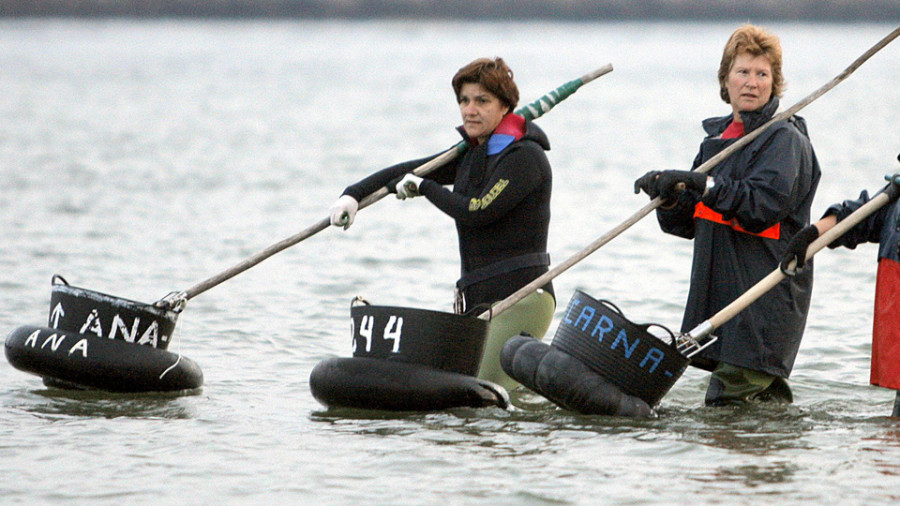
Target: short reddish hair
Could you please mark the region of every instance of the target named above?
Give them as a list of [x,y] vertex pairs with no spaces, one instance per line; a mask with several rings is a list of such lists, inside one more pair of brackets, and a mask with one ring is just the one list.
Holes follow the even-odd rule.
[[748,53],[754,56],[765,56],[771,64],[773,75],[772,95],[776,97],[781,97],[785,88],[784,77],[782,71],[782,50],[779,39],[777,36],[759,27],[747,24],[740,27],[731,35],[724,48],[722,58],[718,72],[718,78],[720,86],[720,96],[725,102],[730,104],[730,98],[725,84],[729,73],[737,56],[743,53]]
[[517,106],[519,99],[519,92],[513,78],[513,73],[501,57],[492,58],[479,58],[459,69],[452,79],[452,86],[458,101],[463,84],[469,83],[479,84],[488,91],[496,96],[512,111]]

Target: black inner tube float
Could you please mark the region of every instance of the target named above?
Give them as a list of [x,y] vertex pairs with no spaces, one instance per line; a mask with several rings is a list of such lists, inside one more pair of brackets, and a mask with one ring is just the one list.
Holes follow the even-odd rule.
[[40,376],[46,386],[73,389],[93,389],[112,392],[170,392],[194,390],[203,385],[203,374],[196,362],[182,355],[167,351],[178,316],[177,312],[69,285],[61,276],[55,275],[52,280],[51,303],[47,327],[30,325],[20,326],[8,335],[5,344],[6,357],[14,368]]
[[[683,373],[690,361],[677,350],[674,333],[657,324],[636,324],[626,319],[618,307],[608,301],[595,299],[577,289],[569,304],[550,345],[524,335],[514,337],[507,342],[501,353],[501,366],[508,375],[526,387],[565,409],[581,413],[633,417],[654,417],[655,407]],[[665,330],[672,339],[668,343],[648,332],[648,328],[654,326]]]
[[310,373],[310,387],[313,397],[326,407],[392,411],[432,411],[460,407],[509,407],[509,397],[504,388],[494,383],[476,378],[487,334],[488,322],[474,317],[421,309],[372,305],[358,297],[351,302],[353,356],[327,358],[316,365]]

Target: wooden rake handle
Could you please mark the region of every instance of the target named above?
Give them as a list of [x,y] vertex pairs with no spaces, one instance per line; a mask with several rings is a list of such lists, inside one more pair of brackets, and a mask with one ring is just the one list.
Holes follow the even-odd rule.
[[[763,295],[788,276],[779,268],[774,270],[727,306],[689,332],[690,336],[697,339],[707,336],[714,330],[724,324]],[[833,227],[811,243],[807,250],[806,258],[810,259],[817,253],[877,210],[896,198],[898,189],[896,183],[892,183],[887,188]]]
[[[582,260],[629,228],[662,204],[662,198],[656,197],[652,201],[614,228],[571,257],[523,287],[487,311],[482,313],[478,318],[489,319],[504,311]],[[778,114],[757,129],[747,134],[693,170],[706,173],[713,167],[760,135],[774,123],[788,118],[826,93],[843,81],[866,61],[900,35],[900,26],[869,49],[836,77],[788,109]]]
[[[172,292],[153,304],[160,307],[165,307],[180,311],[183,310],[188,300],[253,267],[272,256],[304,240],[329,227],[331,219],[327,217],[298,233],[276,243],[224,271],[198,283],[184,291]],[[551,110],[560,102],[572,95],[582,86],[612,71],[612,64],[607,64],[578,78],[567,82],[515,112],[530,120],[537,119]],[[465,142],[461,142],[431,160],[416,168],[413,172],[421,177],[448,163],[464,152],[469,147]],[[387,188],[382,188],[360,201],[359,210],[367,207],[384,198],[388,193]]]

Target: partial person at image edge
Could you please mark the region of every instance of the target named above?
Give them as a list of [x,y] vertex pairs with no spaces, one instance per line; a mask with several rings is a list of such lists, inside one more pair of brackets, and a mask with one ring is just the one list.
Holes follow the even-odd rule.
[[[873,322],[870,385],[897,390],[891,417],[900,417],[900,313],[896,306],[900,301],[900,199],[900,172],[888,177],[892,183],[871,197],[866,190],[862,191],[857,199],[831,205],[819,221],[801,230],[791,241],[781,263],[781,270],[792,277],[803,271],[809,262],[805,260],[807,249],[812,242],[856,211],[882,192],[888,192],[890,205],[884,205],[829,244],[829,248],[845,247],[852,250],[862,243],[878,243],[877,270]],[[791,260],[796,262],[794,269],[790,269]]]

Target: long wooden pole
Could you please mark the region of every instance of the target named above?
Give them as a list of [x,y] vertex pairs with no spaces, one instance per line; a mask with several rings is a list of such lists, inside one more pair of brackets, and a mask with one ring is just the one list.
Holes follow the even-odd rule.
[[[720,311],[687,333],[684,337],[700,341],[731,319],[788,276],[781,271],[778,267]],[[806,255],[806,259],[810,259],[817,253],[884,205],[896,199],[900,182],[900,177],[894,176],[890,185],[882,192],[827,231],[809,245]]]
[[[184,308],[188,300],[253,267],[272,256],[296,244],[329,227],[331,218],[325,218],[300,232],[276,243],[224,271],[198,283],[184,291],[170,293],[155,303],[155,305],[179,311]],[[567,82],[515,112],[529,120],[538,119],[574,93],[582,86],[612,71],[612,64],[607,64],[576,79]],[[421,176],[429,173],[453,160],[468,148],[468,143],[461,142],[412,171],[417,175]],[[360,201],[359,210],[367,207],[385,197],[388,193],[387,188],[382,188]]]
[[[516,113],[530,120],[536,119],[548,112],[557,104],[575,92],[580,87],[613,70],[612,65],[608,64],[577,79],[568,82],[531,103],[517,110]],[[455,146],[442,153],[435,158],[414,169],[413,173],[419,176],[423,176],[450,162],[466,151],[469,146],[464,140]],[[385,197],[390,192],[384,187],[365,198],[360,202],[359,209],[363,209]],[[329,225],[329,220],[325,219],[325,227]]]
[[[661,197],[657,197],[620,224],[591,243],[585,248],[520,289],[490,309],[482,313],[479,318],[488,319],[501,313],[576,264],[619,235],[662,204]],[[821,87],[783,112],[777,115],[755,130],[745,135],[731,145],[696,168],[695,171],[706,173],[713,167],[760,135],[774,123],[788,118],[826,93],[843,81],[866,61],[900,35],[900,27],[898,27],[868,50],[837,76]]]

